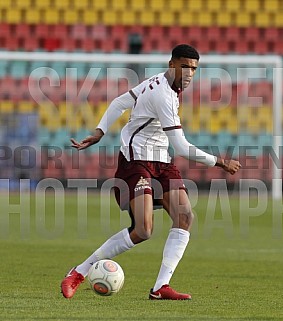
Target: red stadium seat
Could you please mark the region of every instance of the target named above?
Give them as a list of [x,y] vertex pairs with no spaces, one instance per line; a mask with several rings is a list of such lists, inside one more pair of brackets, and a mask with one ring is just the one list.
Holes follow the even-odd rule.
[[88,38],[88,34],[87,27],[83,25],[75,25],[71,26],[71,34],[70,36],[75,39],[86,39]]
[[4,22],[0,23],[0,37],[3,38],[1,37],[6,38],[10,38],[11,34],[11,25],[7,23],[2,23]]
[[15,37],[9,37],[11,38],[6,38],[5,43],[5,48],[6,48],[12,51],[15,51],[19,49],[19,38]]
[[241,28],[232,26],[226,28],[225,37],[226,41],[240,41],[243,37],[243,32]]
[[52,36],[53,37],[60,40],[65,39],[69,37],[68,28],[68,26],[63,24],[57,24],[50,27]]
[[50,26],[45,24],[39,24],[35,26],[35,36],[38,38],[44,38],[48,37],[50,32],[49,33]]
[[201,27],[196,26],[192,27],[188,27],[188,29],[183,33],[187,35],[187,38],[189,43],[196,42],[206,42],[204,41],[203,40],[203,28]]
[[15,35],[20,38],[26,38],[30,37],[31,32],[30,31],[30,25],[22,23],[18,24],[16,24],[15,27]]
[[207,41],[214,40],[212,41],[217,41],[221,39],[223,42],[223,29],[219,27],[215,26],[212,26],[205,29],[204,30],[205,39],[209,40]]
[[167,35],[168,35],[170,39],[175,39],[178,43],[182,43],[186,40],[183,39],[186,39],[186,35],[185,37],[183,33],[183,28],[182,28],[178,26],[172,26],[168,28],[168,32]]
[[264,29],[264,37],[265,41],[279,41],[280,33],[279,28],[273,27],[268,27]]
[[36,50],[40,47],[39,44],[38,40],[34,37],[31,36],[31,37],[26,38],[24,43],[26,44],[24,46],[25,50],[30,51],[34,51]]
[[58,39],[54,38],[45,38],[43,44],[43,48],[47,51],[54,51],[59,49],[60,47],[60,43]]
[[[107,27],[103,25],[95,25],[91,26],[91,27],[89,36],[93,39],[98,40],[105,40],[109,41],[108,36]],[[125,33],[121,33],[121,37],[124,37],[125,35]],[[115,28],[115,27],[116,26],[112,27]]]
[[259,40],[262,41],[261,33],[259,28],[255,27],[247,27],[246,29],[245,27],[244,38],[248,41],[255,41]]

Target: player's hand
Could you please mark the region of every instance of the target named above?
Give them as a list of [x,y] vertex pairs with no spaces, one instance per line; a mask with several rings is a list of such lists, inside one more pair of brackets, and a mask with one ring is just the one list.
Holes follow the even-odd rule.
[[241,168],[241,165],[239,161],[235,160],[226,160],[220,159],[222,160],[217,160],[217,161],[216,165],[221,167],[227,172],[228,172],[233,175]]
[[100,129],[96,129],[94,135],[87,136],[87,137],[80,142],[77,142],[75,139],[71,138],[70,140],[72,143],[72,147],[77,148],[75,149],[81,150],[85,149],[94,144],[98,143],[103,136],[104,134],[102,130]]

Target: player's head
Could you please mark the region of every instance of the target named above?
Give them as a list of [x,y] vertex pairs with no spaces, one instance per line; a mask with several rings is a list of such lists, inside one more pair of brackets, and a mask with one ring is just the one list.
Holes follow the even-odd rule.
[[183,89],[189,86],[189,84],[197,68],[199,59],[199,54],[196,49],[189,45],[185,44],[181,44],[177,46],[172,50],[172,56],[169,62],[169,66],[173,77],[174,73],[174,82],[176,86]]

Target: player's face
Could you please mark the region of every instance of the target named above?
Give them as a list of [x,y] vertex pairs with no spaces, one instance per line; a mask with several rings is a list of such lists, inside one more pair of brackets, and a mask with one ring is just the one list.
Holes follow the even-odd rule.
[[177,87],[180,88],[184,89],[188,87],[192,78],[194,75],[198,66],[198,60],[194,59],[181,57],[182,58],[176,59],[172,59],[169,63],[169,67],[174,69],[175,74],[175,78],[174,82]]

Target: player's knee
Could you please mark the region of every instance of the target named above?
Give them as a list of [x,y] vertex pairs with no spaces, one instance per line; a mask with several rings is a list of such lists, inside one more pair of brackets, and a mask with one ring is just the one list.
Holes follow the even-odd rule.
[[153,230],[152,225],[147,225],[149,226],[145,226],[141,228],[136,228],[136,232],[138,236],[139,236],[141,240],[147,240],[151,237],[152,233]]

